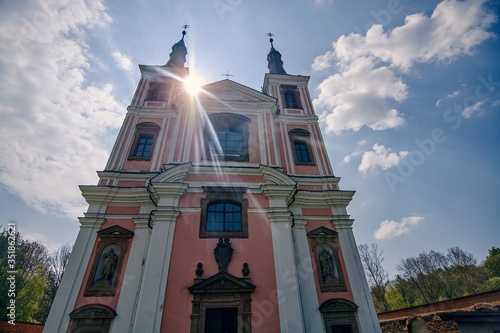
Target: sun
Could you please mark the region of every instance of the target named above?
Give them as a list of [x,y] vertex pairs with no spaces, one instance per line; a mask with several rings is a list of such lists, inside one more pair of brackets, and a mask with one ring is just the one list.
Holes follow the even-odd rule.
[[202,86],[201,80],[200,80],[194,76],[189,76],[189,78],[185,79],[184,82],[185,89],[192,95],[197,95],[198,93],[201,89],[201,84]]

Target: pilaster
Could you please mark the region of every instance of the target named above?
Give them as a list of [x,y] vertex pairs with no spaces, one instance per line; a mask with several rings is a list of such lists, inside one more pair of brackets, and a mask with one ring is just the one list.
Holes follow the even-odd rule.
[[315,282],[311,256],[310,255],[306,231],[306,227],[308,220],[295,217],[293,225],[292,232],[295,248],[296,257],[295,258],[298,272],[300,296],[302,304],[302,308],[306,330],[305,332],[311,333],[322,332],[323,330],[322,320],[320,312],[318,311],[319,305]]
[[72,253],[56,295],[44,328],[44,333],[65,333],[69,324],[69,315],[74,309],[80,288],[86,281],[83,281],[87,266],[89,263],[92,252],[97,236],[97,232],[105,219],[93,217],[80,218],[81,227],[73,248]]
[[335,217],[332,222],[335,225],[342,251],[343,257],[345,263],[347,274],[355,304],[359,307],[357,313],[360,332],[367,333],[380,333],[381,330],[371,296],[370,291],[363,268],[352,229],[352,224],[354,220],[350,219],[348,215],[341,215]]
[[179,214],[173,207],[165,208],[159,207],[157,212],[153,215],[153,229],[147,252],[143,277],[140,288],[140,293],[138,297],[136,314],[131,332],[160,332],[161,323],[167,280],[169,271],[175,225],[176,220]]
[[145,262],[147,255],[148,247],[152,232],[148,225],[149,218],[134,218],[135,228],[135,232],[123,279],[122,288],[120,292],[120,296],[117,307],[118,311],[113,323],[112,330],[113,333],[119,333],[132,332],[133,324],[136,314],[139,294],[144,272]]
[[280,319],[280,329],[282,333],[302,333],[306,332],[302,310],[299,279],[297,273],[297,268],[294,253],[295,253],[291,229],[291,213],[286,209],[276,209],[270,208],[268,214],[271,224],[274,257],[279,311]]

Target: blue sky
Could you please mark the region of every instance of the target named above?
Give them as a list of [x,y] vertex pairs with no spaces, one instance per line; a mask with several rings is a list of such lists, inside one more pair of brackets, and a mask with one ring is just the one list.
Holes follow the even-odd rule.
[[266,34],[271,31],[288,73],[311,76],[309,87],[321,125],[335,175],[341,177],[340,188],[358,191],[348,211],[355,220],[354,230],[358,243],[376,243],[384,252],[386,268],[393,277],[400,259],[435,250],[443,252],[454,245],[473,253],[480,262],[486,257],[488,248],[500,245],[499,203],[500,137],[497,129],[500,125],[499,3],[494,1],[415,1],[406,0],[356,1],[322,0],[281,1],[209,0],[164,1],[156,0],[129,1],[80,0],[14,1],[0,0],[0,66],[2,73],[0,84],[0,184],[0,224],[15,220],[24,237],[45,243],[52,251],[62,243],[75,241],[78,230],[78,218],[87,209],[77,185],[97,183],[96,171],[103,169],[140,76],[138,64],[161,65],[166,63],[172,45],[181,38],[181,25],[190,25],[186,39],[188,50],[187,64],[192,74],[204,83],[219,81],[228,70],[232,80],[259,90],[267,69],[266,56],[270,47]]

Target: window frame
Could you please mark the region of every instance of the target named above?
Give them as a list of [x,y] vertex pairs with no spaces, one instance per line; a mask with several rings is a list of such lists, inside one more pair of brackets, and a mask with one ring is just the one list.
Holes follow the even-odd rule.
[[[199,238],[248,238],[248,199],[243,198],[243,194],[247,191],[245,187],[203,187],[206,197],[200,199],[200,209],[201,207],[200,219]],[[208,207],[212,204],[216,204],[217,203],[229,203],[233,204],[235,203],[239,205],[241,210],[241,230],[237,231],[219,230],[207,230]]]
[[[310,133],[303,129],[299,128],[295,128],[288,132],[290,139],[293,151],[295,165],[300,165],[311,166],[315,165],[314,157],[312,153],[310,141]],[[307,155],[309,157],[309,161],[299,161],[297,154],[297,150],[295,148],[296,143],[304,144]]]
[[169,96],[168,96],[171,86],[171,84],[164,82],[158,82],[154,81],[150,83],[145,101],[163,102],[167,102]]
[[[134,137],[134,140],[129,153],[128,160],[145,161],[150,161],[152,157],[154,150],[157,137],[160,131],[160,126],[154,123],[150,122],[143,122],[136,125],[136,129]],[[139,147],[141,138],[150,137],[152,141],[150,149],[150,152],[148,156],[137,156],[137,151]]]
[[[234,231],[241,232],[243,229],[241,218],[242,212],[241,205],[239,202],[226,200],[222,201],[218,200],[214,200],[207,204],[207,214],[206,225],[205,227],[208,232],[230,232]],[[240,216],[239,220],[237,225],[239,226],[239,230],[230,230],[225,228],[231,223],[228,219],[229,215],[235,214],[235,212]],[[222,214],[222,221],[219,221],[215,218],[214,221],[214,225],[222,222],[222,230],[216,229],[209,229],[210,224],[209,223],[209,217],[213,214]],[[217,206],[218,205],[223,205],[223,210],[221,211],[216,210],[211,212],[211,208]],[[239,210],[233,211],[228,209],[227,205],[235,206]],[[236,224],[232,222],[233,226]]]
[[[240,115],[229,113],[218,113],[208,116],[209,123],[205,127],[204,133],[205,143],[205,160],[215,160],[230,161],[245,162],[249,162],[249,137],[248,124],[251,120],[250,118]],[[213,144],[210,144],[215,141],[213,136],[216,135],[218,140],[217,132],[224,131],[228,132],[231,129],[242,134],[242,149],[240,152],[222,151],[215,151]]]
[[[298,88],[296,85],[281,85],[281,95],[283,102],[283,104],[284,108],[291,109],[302,109],[302,105],[300,100],[300,96]],[[295,104],[291,103],[292,99],[287,98],[287,96],[293,97],[293,102],[294,100]]]

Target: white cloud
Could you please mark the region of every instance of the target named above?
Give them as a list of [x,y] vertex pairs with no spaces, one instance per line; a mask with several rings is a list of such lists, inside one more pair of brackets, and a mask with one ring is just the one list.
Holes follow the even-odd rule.
[[404,122],[403,117],[396,108],[397,104],[403,102],[407,96],[408,88],[401,78],[396,75],[396,71],[408,72],[412,65],[417,62],[449,61],[461,55],[473,53],[476,46],[494,35],[488,29],[496,19],[494,14],[486,11],[483,5],[486,0],[468,0],[464,1],[446,0],[438,4],[430,17],[420,13],[407,16],[404,25],[385,31],[381,25],[373,25],[364,36],[354,33],[341,37],[332,44],[332,49],[317,57],[311,67],[315,70],[324,70],[336,64],[341,71],[325,79],[319,86],[320,95],[313,101],[317,110],[322,110],[321,119],[327,125],[327,131],[338,133],[345,130],[358,131],[361,127],[366,126],[374,130],[382,130],[401,126]]
[[407,94],[407,87],[400,79],[396,78],[392,70],[384,66],[375,68],[373,61],[369,58],[360,58],[354,60],[348,69],[339,74],[332,75],[323,81],[319,86],[320,94],[314,102],[317,109],[327,107],[331,111],[320,113],[320,117],[327,127],[327,132],[339,133],[345,130],[352,130],[357,131],[366,125],[374,130],[382,130],[399,126],[404,123],[404,119],[396,109],[392,108],[388,100],[401,101],[405,99]]
[[438,107],[446,100],[448,100],[452,99],[456,97],[460,94],[461,91],[460,90],[456,90],[451,93],[447,95],[443,98],[436,101],[435,105]]
[[125,107],[116,101],[112,94],[113,87],[109,84],[98,86],[86,81],[86,72],[91,69],[88,59],[92,57],[86,44],[86,29],[103,27],[111,21],[101,1],[61,0],[18,5],[0,15],[4,29],[0,33],[0,66],[3,70],[0,85],[0,113],[3,127],[0,133],[0,149],[3,153],[0,157],[0,182],[29,205],[41,211],[50,211],[74,217],[81,215],[86,206],[78,188],[78,184],[96,184],[95,170],[103,169],[109,150],[109,131],[116,131],[120,126]]
[[374,144],[371,151],[364,152],[362,158],[361,162],[358,168],[359,172],[366,174],[371,170],[376,170],[377,166],[383,170],[386,170],[390,168],[398,166],[401,160],[406,157],[410,153],[407,151],[400,151],[399,153],[391,152],[391,149],[379,144]]
[[132,64],[132,60],[131,62],[130,58],[125,55],[124,55],[118,51],[114,51],[111,55],[112,57],[115,61],[119,68],[128,71],[132,70],[133,65]]
[[360,148],[368,143],[367,142],[366,140],[361,140],[357,142],[357,146],[356,150],[352,153],[350,154],[345,156],[342,161],[343,164],[347,164],[351,162],[352,158],[359,156],[362,154],[363,154],[363,150]]
[[484,113],[482,107],[486,101],[487,100],[481,100],[472,105],[467,107],[463,110],[462,115],[465,118],[469,118],[473,115],[476,114],[480,114]]
[[379,227],[374,233],[375,238],[378,240],[386,240],[394,238],[403,235],[408,234],[410,231],[424,220],[424,217],[420,216],[411,216],[404,218],[398,222],[394,221],[386,220],[382,222]]

